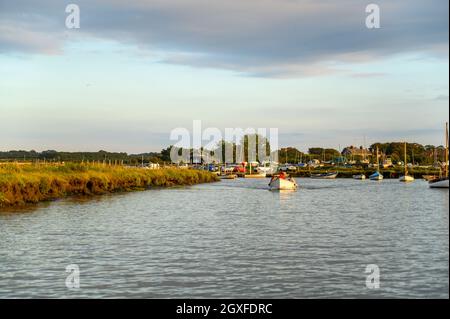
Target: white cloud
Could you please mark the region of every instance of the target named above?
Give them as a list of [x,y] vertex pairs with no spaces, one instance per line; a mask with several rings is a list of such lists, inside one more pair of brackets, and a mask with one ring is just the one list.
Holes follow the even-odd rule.
[[[81,11],[81,28],[79,34],[86,37],[98,37],[134,45],[148,50],[169,53],[162,59],[166,62],[190,65],[196,67],[209,67],[233,70],[247,75],[273,77],[310,76],[340,72],[333,65],[364,62],[403,52],[420,51],[448,57],[448,2],[444,0],[396,2],[380,0],[382,29],[368,30],[364,25],[366,1],[356,0],[333,1],[327,0],[237,0],[217,1],[195,0],[150,0],[146,1],[130,0],[125,2],[116,0],[78,0]],[[12,1],[0,0],[0,35],[0,52],[17,51],[53,54],[61,51],[67,31],[64,27],[66,1]]]

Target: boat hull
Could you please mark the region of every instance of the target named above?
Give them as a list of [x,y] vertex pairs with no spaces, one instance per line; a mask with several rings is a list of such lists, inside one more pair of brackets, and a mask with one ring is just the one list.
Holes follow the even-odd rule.
[[336,179],[336,178],[338,174],[339,173],[327,173],[329,174],[325,174],[311,175],[312,180],[313,179]]
[[406,182],[404,183],[413,182],[415,180],[414,177],[407,175],[400,177],[399,180],[401,182]]
[[434,175],[423,175],[422,178],[427,181],[428,181],[428,182],[439,178],[438,176]]
[[237,177],[237,175],[233,174],[230,174],[226,175],[220,175],[219,177],[222,179],[236,179]]
[[275,178],[274,180],[269,183],[269,189],[272,190],[296,190],[298,186],[294,179],[289,179],[291,180],[285,179]]
[[441,179],[429,181],[429,187],[432,188],[449,188],[449,179],[447,178],[443,179]]
[[373,174],[369,177],[370,180],[375,181],[379,181],[383,180],[384,176],[383,178],[383,175],[377,172]]

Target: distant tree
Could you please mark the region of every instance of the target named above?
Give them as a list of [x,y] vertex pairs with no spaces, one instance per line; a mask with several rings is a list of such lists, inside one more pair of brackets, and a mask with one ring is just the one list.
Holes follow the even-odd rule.
[[326,148],[312,147],[314,148],[309,148],[308,152],[311,158],[313,158],[328,161],[334,159],[332,158],[340,157],[341,155],[339,151],[335,149]]
[[162,161],[166,162],[170,162],[171,160],[170,153],[173,146],[172,144],[171,146],[167,147],[167,148],[162,150],[161,152],[161,156],[160,157]]
[[302,158],[303,160],[305,156],[305,154],[300,151],[296,148],[290,147],[286,147],[288,148],[281,148],[278,155],[280,163],[288,163],[297,164]]
[[[413,163],[423,165],[431,165],[433,161],[435,147],[431,145],[424,146],[420,144],[416,143],[407,143],[406,157],[407,163]],[[387,143],[374,143],[370,148],[372,152],[375,152],[377,145],[381,156],[382,155],[391,158],[393,162],[404,162],[404,142],[389,142]]]

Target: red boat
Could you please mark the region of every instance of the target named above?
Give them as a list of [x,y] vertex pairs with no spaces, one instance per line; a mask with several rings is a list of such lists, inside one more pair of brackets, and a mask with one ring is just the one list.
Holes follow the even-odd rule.
[[245,167],[241,166],[235,166],[233,170],[233,172],[243,173],[247,172],[246,171]]
[[240,173],[245,173],[246,171],[246,164],[248,163],[244,162],[239,165],[234,167],[233,172]]

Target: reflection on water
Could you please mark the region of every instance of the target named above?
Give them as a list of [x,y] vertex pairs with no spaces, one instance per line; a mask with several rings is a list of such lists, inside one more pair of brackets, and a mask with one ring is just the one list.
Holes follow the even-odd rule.
[[[0,297],[40,297],[63,298],[86,297],[134,297],[138,298],[177,297],[262,297],[291,298],[314,297],[324,298],[429,297],[448,298],[448,222],[449,190],[431,190],[422,180],[409,184],[386,180],[380,183],[368,181],[298,179],[300,189],[296,192],[267,190],[267,180],[236,179],[213,184],[86,198],[74,198],[17,209],[4,209],[0,214]],[[365,267],[369,264],[378,264],[381,274],[381,287],[377,290],[368,290],[365,285]],[[80,266],[81,289],[69,290],[65,287],[66,267],[69,263]]]

